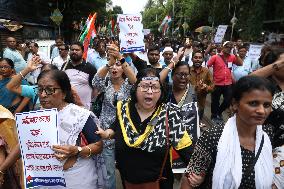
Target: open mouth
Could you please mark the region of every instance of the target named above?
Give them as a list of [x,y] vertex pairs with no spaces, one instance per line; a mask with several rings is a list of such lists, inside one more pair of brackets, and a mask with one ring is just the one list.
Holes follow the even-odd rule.
[[115,75],[117,74],[117,71],[112,71],[112,74]]
[[151,104],[153,101],[153,99],[151,98],[144,98],[145,103],[147,104]]
[[47,101],[40,101],[40,103],[43,107],[47,105],[48,104],[50,103]]
[[182,86],[186,86],[188,84],[185,82],[180,82],[179,85]]

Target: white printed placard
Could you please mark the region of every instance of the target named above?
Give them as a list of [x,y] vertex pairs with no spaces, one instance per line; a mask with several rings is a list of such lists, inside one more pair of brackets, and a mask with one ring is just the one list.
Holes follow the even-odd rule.
[[145,50],[144,37],[142,19],[142,15],[140,14],[119,14],[117,20],[119,27],[120,31],[119,35],[120,43],[120,51],[123,53],[128,53],[138,51],[143,51]]
[[251,60],[258,60],[260,56],[261,50],[263,46],[263,45],[254,44],[250,44],[248,54],[248,58],[249,56]]
[[145,35],[147,35],[151,33],[151,30],[149,29],[143,29],[144,36]]
[[24,163],[24,170],[25,186],[27,189],[32,188],[41,187],[39,186],[57,188],[61,186],[65,187],[66,185],[65,180],[63,174],[63,167],[62,163],[55,158],[54,152],[51,148],[52,145],[59,144],[58,127],[58,114],[57,109],[46,109],[42,110],[20,113],[16,113],[16,122],[21,151],[22,159]]
[[221,44],[226,32],[228,25],[219,25],[216,33],[214,38],[214,42],[217,44]]

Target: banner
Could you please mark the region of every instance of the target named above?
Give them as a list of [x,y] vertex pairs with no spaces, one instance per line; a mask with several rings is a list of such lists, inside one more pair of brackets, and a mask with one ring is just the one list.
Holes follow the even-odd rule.
[[120,30],[119,36],[120,42],[120,51],[123,53],[128,53],[138,51],[144,51],[145,49],[144,38],[142,20],[142,15],[140,14],[119,14],[117,20]]
[[219,25],[216,33],[214,39],[214,43],[219,44],[221,44],[225,35],[228,25]]
[[151,30],[150,32],[150,29],[143,29],[143,32],[144,36],[150,34]]
[[254,61],[259,59],[262,47],[264,46],[262,45],[254,44],[250,44],[247,56],[250,57],[251,60],[255,60]]
[[[199,118],[198,113],[197,102],[192,102],[182,106],[180,109],[178,106],[178,113],[179,111],[182,117],[182,123],[186,125],[187,131],[190,136],[192,141],[192,146],[190,147],[193,147],[200,135]],[[172,167],[173,173],[184,173],[187,167],[187,166],[181,159],[177,152],[173,149],[172,152]]]
[[63,167],[62,163],[55,158],[54,151],[50,149],[52,145],[59,144],[58,129],[57,130],[58,120],[58,113],[56,109],[48,109],[44,110],[40,110],[22,113],[16,113],[16,122],[21,151],[22,159],[24,163],[24,176],[25,180],[24,182],[27,189],[41,186],[45,187],[49,187],[54,186],[54,188],[59,188],[59,186],[66,186],[65,181],[63,174]]

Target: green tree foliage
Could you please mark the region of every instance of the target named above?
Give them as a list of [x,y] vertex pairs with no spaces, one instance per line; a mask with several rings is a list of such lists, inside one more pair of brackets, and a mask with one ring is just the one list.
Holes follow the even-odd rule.
[[[267,0],[166,0],[149,0],[143,13],[144,25],[156,31],[159,25],[155,21],[155,14],[158,14],[158,22],[160,23],[166,14],[170,14],[173,15],[172,11],[173,9],[173,1],[175,6],[174,9],[174,28],[183,23],[187,22],[189,26],[189,29],[193,31],[197,27],[205,25],[213,26],[217,27],[218,25],[223,24],[231,26],[230,22],[235,12],[235,15],[238,20],[234,29],[234,37],[241,37],[245,40],[251,40],[255,41],[261,37],[261,31],[270,27],[264,26],[263,21],[267,20],[284,19],[283,9],[284,5],[284,0],[273,0],[271,1]],[[232,27],[228,27],[228,32],[231,32]],[[277,26],[278,28],[284,25],[280,23]]]
[[152,33],[156,34],[155,35],[159,34],[158,29],[159,26],[161,22],[167,13],[167,10],[162,6],[160,6],[160,3],[156,3],[155,1],[151,0],[149,0],[145,7],[145,9],[143,13],[143,22],[144,28],[150,29]]
[[123,14],[123,11],[121,7],[119,6],[114,6],[113,9],[112,14]]

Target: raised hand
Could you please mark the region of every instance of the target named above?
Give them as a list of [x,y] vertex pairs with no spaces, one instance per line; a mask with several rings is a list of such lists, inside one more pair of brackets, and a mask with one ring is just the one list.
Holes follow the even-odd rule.
[[39,56],[33,56],[32,58],[28,63],[27,67],[28,71],[31,71],[29,72],[33,71],[38,68],[38,65],[41,64],[42,61],[41,60]]

